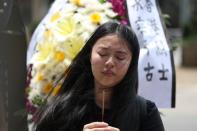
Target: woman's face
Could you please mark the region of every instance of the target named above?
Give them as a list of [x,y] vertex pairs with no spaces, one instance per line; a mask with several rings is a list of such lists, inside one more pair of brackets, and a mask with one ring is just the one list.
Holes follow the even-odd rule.
[[108,35],[98,39],[94,46],[93,45],[91,56],[91,66],[93,74],[95,81],[95,85],[96,87],[106,89],[112,87],[119,83],[124,77],[126,74],[130,64],[131,63],[132,55],[130,51],[126,42],[122,40],[116,35],[112,34],[114,35]]

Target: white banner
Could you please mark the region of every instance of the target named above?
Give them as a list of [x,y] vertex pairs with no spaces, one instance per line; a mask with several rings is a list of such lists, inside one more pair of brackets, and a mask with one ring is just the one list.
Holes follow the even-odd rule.
[[140,44],[140,54],[138,72],[139,70],[139,84],[138,93],[146,98],[155,102],[158,107],[163,108],[170,107],[174,107],[174,88],[173,84],[174,80],[173,74],[174,76],[173,64],[171,58],[170,50],[168,46],[158,11],[155,0],[127,0],[127,5],[129,20],[132,27],[136,33]]

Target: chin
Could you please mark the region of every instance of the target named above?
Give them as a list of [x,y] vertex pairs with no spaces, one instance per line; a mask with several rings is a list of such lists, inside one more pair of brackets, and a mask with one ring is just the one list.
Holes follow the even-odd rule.
[[108,89],[112,88],[117,84],[113,83],[104,83],[106,84],[102,84],[104,89]]

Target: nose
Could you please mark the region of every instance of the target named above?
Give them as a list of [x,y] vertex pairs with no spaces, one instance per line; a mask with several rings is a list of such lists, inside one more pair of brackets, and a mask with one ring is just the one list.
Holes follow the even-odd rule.
[[114,57],[109,57],[105,63],[105,64],[107,68],[111,68],[114,67],[115,63],[114,59],[112,58]]

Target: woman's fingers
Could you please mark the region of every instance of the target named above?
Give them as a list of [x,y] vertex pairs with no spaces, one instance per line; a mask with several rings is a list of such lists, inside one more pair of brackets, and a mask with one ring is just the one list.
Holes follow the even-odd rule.
[[108,128],[93,128],[91,129],[85,129],[82,131],[114,131]]
[[88,129],[99,128],[107,127],[109,125],[107,123],[103,122],[94,122],[84,125],[84,129]]
[[83,131],[121,131],[119,129],[108,125],[107,123],[101,122],[94,122],[84,125]]
[[107,127],[111,130],[109,131],[120,131],[120,129],[114,127],[109,126]]

